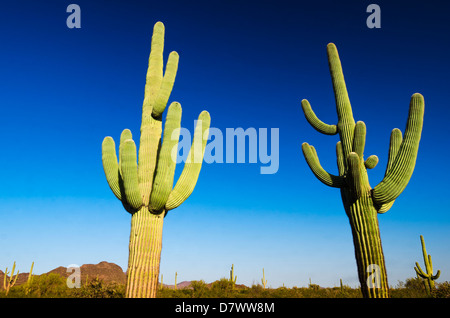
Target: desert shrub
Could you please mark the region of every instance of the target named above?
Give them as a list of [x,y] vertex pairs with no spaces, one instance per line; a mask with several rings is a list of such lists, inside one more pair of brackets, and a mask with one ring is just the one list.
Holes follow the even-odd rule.
[[198,280],[200,281],[192,281],[190,285],[190,287],[192,291],[191,297],[194,298],[202,298],[207,297],[209,293],[209,289],[207,285],[203,280]]
[[105,283],[100,279],[96,278],[87,282],[78,288],[73,289],[73,296],[81,298],[121,298],[125,297],[125,286],[115,283]]
[[49,273],[51,274],[46,274],[37,276],[33,276],[32,280],[30,284],[23,284],[18,286],[14,286],[9,293],[8,297],[19,298],[27,297],[32,298],[67,298],[72,296],[72,291],[67,287],[66,283],[66,279],[57,274]]
[[156,297],[159,298],[191,298],[192,296],[192,290],[189,288],[181,288],[183,289],[177,288],[178,289],[170,288],[162,288],[157,291],[157,293]]
[[235,286],[235,284],[229,280],[225,278],[223,278],[217,281],[216,281],[211,284],[211,297],[224,298],[228,298],[233,297],[234,290]]
[[438,298],[450,298],[450,282],[446,281],[441,283],[436,283],[436,289],[432,292],[433,297]]
[[404,284],[401,280],[395,288],[390,288],[390,298],[424,298],[428,297],[426,293],[425,287],[422,279],[417,277],[413,278],[408,278]]

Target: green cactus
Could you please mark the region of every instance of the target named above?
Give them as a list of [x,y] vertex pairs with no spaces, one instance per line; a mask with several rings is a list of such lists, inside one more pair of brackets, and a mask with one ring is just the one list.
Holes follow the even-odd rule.
[[175,278],[174,289],[177,290],[177,272],[175,272]]
[[25,295],[28,295],[30,293],[31,289],[31,284],[33,279],[32,274],[33,269],[34,265],[34,262],[32,262],[31,268],[29,273],[27,281],[25,287]]
[[4,281],[3,283],[5,291],[5,295],[7,296],[10,290],[10,288],[14,286],[17,280],[19,274],[19,270],[16,275],[15,277],[14,275],[16,264],[16,262],[14,261],[12,269],[11,274],[8,278],[7,276],[9,275],[8,268],[6,268],[4,275]]
[[427,294],[430,298],[435,287],[435,283],[434,281],[438,279],[440,275],[440,270],[437,271],[436,275],[433,275],[433,267],[432,262],[431,255],[428,255],[426,249],[424,239],[422,235],[420,235],[421,242],[424,262],[425,264],[426,274],[421,268],[417,261],[416,263],[416,267],[414,268],[418,277],[420,277],[424,279],[424,284]]
[[[355,249],[355,255],[362,292],[364,297],[388,297],[389,293],[385,263],[380,236],[377,214],[386,212],[405,188],[413,173],[423,126],[424,102],[423,96],[417,93],[412,95],[407,123],[404,138],[400,130],[394,129],[391,134],[388,161],[384,179],[372,189],[368,179],[367,170],[375,167],[378,162],[378,157],[373,155],[364,160],[364,152],[366,132],[366,125],[361,121],[355,123],[349,98],[337,49],[331,42],[327,47],[329,65],[335,97],[338,119],[337,125],[326,124],[318,119],[307,100],[302,100],[302,107],[307,121],[318,131],[327,135],[334,135],[339,134],[340,140],[337,144],[336,150],[337,156],[338,176],[326,172],[320,163],[315,148],[307,143],[302,144],[303,153],[309,166],[316,177],[327,186],[340,188],[343,204],[351,226]],[[371,280],[373,266],[377,266],[377,279],[374,285]]]
[[233,285],[235,284],[237,280],[237,276],[234,275],[234,265],[233,263],[230,271],[230,282],[234,284]]
[[182,109],[179,103],[174,102],[169,106],[164,127],[164,134],[161,143],[162,125],[162,116],[172,90],[177,72],[179,56],[176,52],[170,52],[164,75],[163,70],[164,24],[158,21],[154,27],[143,101],[140,143],[137,158],[136,145],[129,130],[125,129],[120,136],[119,161],[117,158],[114,140],[107,136],[102,143],[102,160],[105,174],[109,185],[116,197],[121,200],[124,207],[131,215],[131,226],[126,296],[132,298],[155,298],[159,274],[163,221],[167,212],[177,207],[189,197],[195,187],[202,164],[204,151],[210,124],[209,112],[204,111],[199,115],[192,144],[183,170],[175,186],[173,184],[176,161],[172,156],[172,152],[178,145]]
[[264,290],[265,289],[267,284],[267,280],[265,278],[264,267],[263,270],[263,276],[261,280]]

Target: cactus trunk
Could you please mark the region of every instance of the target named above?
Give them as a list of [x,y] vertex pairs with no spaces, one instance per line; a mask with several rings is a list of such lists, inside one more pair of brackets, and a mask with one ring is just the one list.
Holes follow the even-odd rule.
[[160,265],[160,259],[162,247],[162,234],[164,217],[160,215],[156,215],[148,212],[144,207],[133,215],[131,221],[131,228],[129,248],[129,253],[126,296],[129,298],[154,298],[156,295]]
[[350,222],[354,244],[355,252],[355,257],[357,264],[358,276],[361,286],[361,291],[364,298],[384,298],[388,297],[388,287],[387,276],[378,223],[377,212],[374,208],[370,198],[366,198],[357,200],[345,208]]

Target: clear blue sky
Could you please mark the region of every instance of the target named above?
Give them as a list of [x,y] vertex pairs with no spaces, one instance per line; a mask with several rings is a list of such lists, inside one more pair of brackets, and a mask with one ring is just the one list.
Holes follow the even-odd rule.
[[[439,281],[450,280],[450,223],[448,185],[450,169],[447,163],[450,108],[448,104],[450,57],[448,12],[450,4],[443,1],[218,1],[18,1],[3,2],[0,12],[0,134],[2,141],[0,153],[0,269],[11,267],[14,260],[20,272],[27,272],[34,260],[34,272],[40,274],[59,266],[107,261],[116,263],[126,270],[130,217],[108,187],[101,164],[101,142],[108,134],[117,140],[124,127],[139,135],[141,109],[152,29],[155,22],[162,21],[166,25],[165,59],[173,49],[180,53],[180,65],[171,101],[179,101],[183,108],[182,125],[192,131],[195,119],[204,108],[210,112],[213,126],[224,131],[228,128],[280,128],[280,168],[276,174],[260,175],[261,164],[204,164],[195,191],[183,205],[169,213],[165,221],[161,267],[165,283],[174,283],[174,273],[178,271],[178,281],[204,279],[207,283],[228,275],[232,263],[240,284],[260,283],[264,267],[269,286],[307,286],[309,279],[322,286],[338,286],[340,278],[354,288],[358,283],[351,233],[338,190],[326,187],[313,176],[302,155],[301,144],[306,141],[316,147],[323,165],[328,171],[336,172],[335,147],[338,136],[322,136],[307,123],[301,110],[300,101],[307,98],[321,119],[329,123],[337,120],[326,54],[326,44],[333,41],[338,47],[356,120],[363,120],[367,126],[366,155],[377,154],[380,164],[368,174],[373,187],[382,179],[387,159],[390,131],[396,127],[404,131],[410,96],[416,92],[423,93],[426,102],[424,128],[415,171],[409,184],[390,211],[378,217],[390,284],[415,276],[414,262],[423,264],[419,235],[423,234],[435,267],[443,272]],[[81,6],[81,29],[68,29],[66,8],[71,2]],[[381,6],[381,29],[368,29],[366,8],[372,2]]]

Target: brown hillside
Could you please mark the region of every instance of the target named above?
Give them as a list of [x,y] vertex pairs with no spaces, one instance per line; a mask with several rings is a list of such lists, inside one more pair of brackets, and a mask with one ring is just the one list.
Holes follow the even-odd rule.
[[[116,265],[116,264],[103,261],[98,264],[87,264],[80,266],[81,280],[82,283],[86,282],[86,279],[91,280],[97,278],[101,280],[106,283],[110,283],[114,282],[120,284],[126,284],[126,275],[120,266]],[[61,276],[66,278],[70,276],[73,272],[73,270],[68,272],[66,267],[60,266],[44,274],[57,274]],[[16,286],[26,283],[28,279],[29,273],[19,273],[17,281],[15,285]],[[4,272],[0,270],[0,289],[3,289]]]

